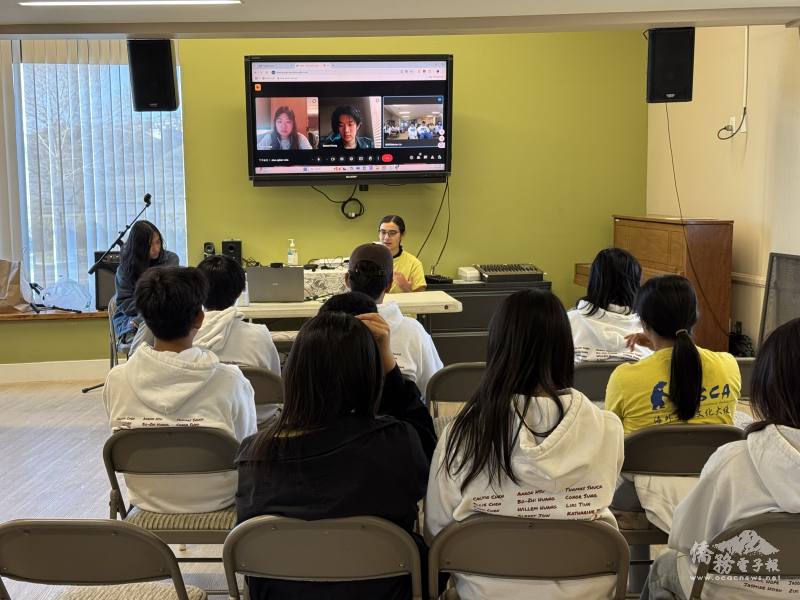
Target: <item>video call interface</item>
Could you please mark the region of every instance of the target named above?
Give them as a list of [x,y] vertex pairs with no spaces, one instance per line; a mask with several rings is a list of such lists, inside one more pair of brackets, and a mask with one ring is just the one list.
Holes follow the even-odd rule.
[[256,175],[296,173],[329,173],[445,171],[447,163],[446,96],[448,89],[446,61],[374,62],[251,63],[251,90],[253,122],[253,168]]

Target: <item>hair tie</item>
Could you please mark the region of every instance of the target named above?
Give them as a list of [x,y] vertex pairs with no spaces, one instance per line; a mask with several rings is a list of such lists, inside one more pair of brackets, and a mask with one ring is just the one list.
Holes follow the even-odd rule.
[[682,333],[689,335],[689,333],[687,329],[680,329],[675,332],[675,337],[677,337]]

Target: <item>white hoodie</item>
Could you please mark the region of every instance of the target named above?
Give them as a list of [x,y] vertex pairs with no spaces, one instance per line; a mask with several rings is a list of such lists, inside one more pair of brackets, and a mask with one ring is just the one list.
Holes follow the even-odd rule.
[[404,316],[396,302],[388,302],[378,305],[379,314],[389,323],[391,349],[402,374],[407,378],[415,382],[424,399],[427,384],[432,375],[442,368],[443,364],[434,345],[431,337],[417,320]]
[[[477,512],[531,518],[594,520],[601,519],[617,525],[609,509],[623,461],[623,428],[617,416],[596,407],[586,396],[575,390],[569,390],[560,397],[565,408],[564,418],[547,438],[535,436],[523,425],[512,453],[512,466],[519,485],[505,478],[491,486],[485,472],[472,480],[462,493],[461,486],[466,474],[463,470],[452,478],[444,465],[446,444],[453,425],[448,425],[439,440],[432,461],[425,505],[425,525],[427,534],[432,537],[453,521],[460,521]],[[613,575],[589,579],[553,581],[525,581],[456,574],[454,579],[460,600],[538,598],[564,600],[571,598],[612,598],[616,579]],[[556,404],[549,398],[533,398],[525,416],[525,423],[534,431],[546,431],[554,426],[558,416]],[[521,412],[524,400],[518,397],[517,406]]]
[[[146,427],[191,425],[223,429],[239,441],[257,431],[253,388],[237,367],[221,363],[212,352],[194,347],[179,353],[155,350],[145,343],[127,362],[112,369],[106,380],[103,397],[112,430]],[[237,482],[236,471],[203,475],[125,475],[131,504],[145,510],[163,513],[211,512],[233,505]]]
[[607,310],[599,309],[593,316],[587,316],[593,305],[581,299],[575,308],[567,312],[570,321],[575,349],[575,362],[587,361],[624,360],[638,360],[653,353],[650,349],[637,345],[633,352],[626,349],[625,338],[629,334],[643,332],[639,317],[627,308],[611,304]]
[[[685,596],[689,597],[696,568],[689,555],[694,543],[709,542],[738,520],[770,512],[800,513],[800,430],[787,427],[770,425],[763,430],[750,434],[746,440],[730,443],[719,448],[706,463],[696,487],[675,510],[668,547],[678,551],[678,573]],[[800,580],[782,580],[778,585],[770,584],[770,588],[780,587],[781,591],[768,591],[763,583],[748,581],[749,589],[745,589],[742,582],[721,581],[716,583],[706,582],[703,594],[704,600],[750,600],[765,598],[797,598],[800,593]],[[779,564],[781,553],[779,548],[776,557]],[[735,555],[731,558],[737,562],[740,557]],[[763,569],[765,575],[775,575]]]
[[244,322],[244,315],[234,305],[222,311],[206,311],[202,325],[194,339],[193,345],[213,351],[222,362],[266,368],[280,376],[280,361],[278,353],[269,331],[265,325]]

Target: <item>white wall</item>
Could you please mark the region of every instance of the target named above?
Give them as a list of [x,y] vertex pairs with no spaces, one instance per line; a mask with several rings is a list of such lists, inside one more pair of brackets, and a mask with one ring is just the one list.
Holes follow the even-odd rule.
[[[684,216],[734,219],[732,319],[742,321],[745,333],[757,339],[764,280],[770,250],[800,255],[800,75],[800,36],[797,28],[788,29],[781,26],[750,27],[750,45],[747,132],[729,141],[719,141],[715,133],[735,114],[740,119],[742,107],[745,47],[745,27],[697,29],[696,35],[693,102],[668,105],[670,125],[678,189]],[[679,215],[670,160],[665,105],[655,104],[649,107],[648,140],[647,210],[649,214]]]

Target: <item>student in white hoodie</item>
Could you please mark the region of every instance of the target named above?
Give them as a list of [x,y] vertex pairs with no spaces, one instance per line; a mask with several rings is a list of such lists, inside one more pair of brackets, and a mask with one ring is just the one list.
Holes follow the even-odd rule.
[[[760,348],[754,368],[752,383],[751,404],[758,421],[750,426],[746,440],[730,443],[718,449],[707,462],[696,487],[675,510],[668,551],[656,559],[641,598],[659,600],[684,599],[689,597],[697,569],[696,557],[701,559],[703,543],[710,543],[717,535],[741,519],[771,512],[800,513],[800,402],[797,392],[800,386],[800,319],[794,319],[775,330]],[[702,598],[710,600],[753,600],[765,598],[797,598],[800,593],[800,580],[781,579],[780,583],[767,585],[754,580],[734,581],[707,579]],[[764,556],[756,551],[745,556],[731,553],[729,560],[761,561],[760,575],[779,575],[781,551],[773,556]],[[715,561],[711,559],[709,575],[714,576]],[[770,558],[776,559],[772,569],[765,565]],[[721,562],[718,566],[725,573]]]
[[[192,346],[192,341],[203,322],[202,306],[207,292],[207,281],[197,269],[182,267],[154,267],[140,277],[135,288],[136,307],[155,337],[154,347],[144,343],[136,354],[110,372],[105,383],[103,397],[112,430],[164,426],[201,426],[221,429],[240,441],[257,431],[253,388],[236,366],[221,363],[212,351]],[[131,504],[144,510],[162,513],[188,513],[217,511],[233,504],[237,481],[236,471],[217,474],[168,476],[164,475],[125,475]]]
[[245,288],[245,274],[241,265],[229,257],[222,255],[213,255],[206,258],[198,264],[198,269],[208,280],[208,293],[203,305],[206,311],[203,323],[194,340],[194,346],[210,350],[216,354],[220,361],[242,365],[264,367],[280,376],[280,361],[278,353],[269,331],[265,325],[251,323],[244,321],[244,314],[234,305]]
[[[490,324],[486,372],[480,385],[453,423],[447,426],[439,440],[432,462],[425,505],[425,529],[429,539],[454,521],[460,521],[476,513],[543,519],[603,520],[617,526],[609,507],[623,462],[623,430],[617,415],[598,409],[585,395],[571,388],[574,368],[572,340],[567,316],[559,300],[550,291],[522,290],[503,300]],[[565,600],[569,598],[612,598],[615,584],[614,576],[578,580],[528,581],[455,574],[456,589],[460,600],[538,598]]]
[[636,361],[652,354],[652,350],[640,344],[628,349],[625,337],[642,331],[639,318],[632,308],[640,283],[642,270],[639,262],[628,251],[611,247],[599,252],[591,265],[587,295],[580,299],[575,309],[568,311],[575,349],[575,362],[589,361],[622,360]]
[[423,397],[429,380],[443,365],[431,337],[417,320],[403,315],[396,302],[384,302],[385,295],[393,285],[393,258],[390,250],[382,244],[369,243],[358,246],[351,254],[348,271],[345,275],[346,286],[352,291],[364,293],[372,298],[378,305],[378,312],[390,326],[392,351],[402,374],[416,383]]

